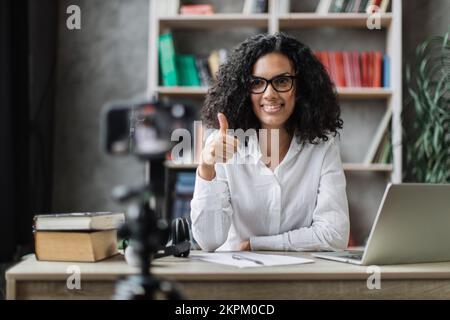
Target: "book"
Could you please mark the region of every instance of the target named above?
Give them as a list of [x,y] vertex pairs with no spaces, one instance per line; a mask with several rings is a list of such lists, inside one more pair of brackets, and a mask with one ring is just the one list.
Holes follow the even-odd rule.
[[334,0],[334,1],[330,7],[330,12],[335,13],[339,13],[344,12],[345,7],[347,2],[349,2],[346,0]]
[[316,14],[327,14],[329,11],[330,7],[332,3],[332,0],[320,0],[320,1],[316,8]]
[[392,109],[388,108],[385,113],[380,123],[374,136],[364,160],[364,164],[368,164],[373,163],[374,159],[375,159],[376,153],[379,148],[382,141],[383,137],[388,129],[389,124],[392,116]]
[[220,61],[219,51],[217,50],[213,50],[210,54],[208,58],[208,64],[211,75],[214,80],[217,80],[217,73],[219,69]]
[[267,12],[267,0],[254,0],[253,3],[252,9],[252,13],[262,13]]
[[116,229],[125,221],[125,217],[124,213],[100,212],[84,212],[80,213],[72,213],[52,214],[34,215],[34,229],[37,230],[102,230]]
[[383,87],[385,88],[389,88],[390,86],[390,59],[388,55],[384,55],[383,58]]
[[195,61],[197,70],[198,70],[198,74],[200,81],[201,86],[207,87],[213,84],[213,80],[209,69],[208,63],[208,59],[206,58],[200,57],[196,57]]
[[381,141],[377,151],[374,157],[373,162],[374,163],[388,164],[392,162],[392,154],[391,135],[390,130],[386,130]]
[[251,14],[251,12],[252,4],[253,0],[245,0],[244,3],[242,11],[243,14]]
[[245,0],[243,8],[242,13],[245,14],[262,13],[267,12],[267,1],[265,0]]
[[171,32],[160,35],[159,38],[158,49],[159,55],[160,69],[164,86],[177,86],[179,83],[179,78],[176,66],[176,57],[173,39]]
[[390,136],[390,131],[386,132],[380,147],[379,157],[376,159],[378,163],[381,163],[386,164],[391,163],[392,159],[392,148]]
[[104,230],[100,231],[75,232],[59,231],[34,231],[35,245],[35,252],[37,260],[50,261],[63,261],[86,262],[94,262],[108,258],[118,253],[117,246],[117,230]]
[[366,10],[369,3],[369,0],[361,0],[361,1],[358,11],[360,13],[366,13]]
[[373,78],[374,82],[373,87],[382,87],[382,67],[383,61],[382,54],[380,51],[376,51],[374,54],[374,73]]
[[176,65],[179,77],[179,85],[184,86],[200,86],[200,81],[199,74],[197,70],[195,58],[193,55],[176,55]]
[[386,13],[388,10],[389,5],[390,1],[391,0],[382,0],[380,7],[380,12],[382,13]]
[[210,4],[185,4],[187,5],[182,5],[180,9],[180,14],[183,15],[204,15],[213,14],[214,12],[213,6]]

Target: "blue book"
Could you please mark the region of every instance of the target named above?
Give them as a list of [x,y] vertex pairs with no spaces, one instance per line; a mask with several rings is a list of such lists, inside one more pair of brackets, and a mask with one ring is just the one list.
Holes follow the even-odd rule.
[[385,88],[389,88],[390,86],[390,58],[388,55],[384,55],[383,60],[383,87]]
[[178,194],[193,194],[195,187],[192,183],[192,185],[186,185],[178,183],[176,183],[175,188],[175,193]]

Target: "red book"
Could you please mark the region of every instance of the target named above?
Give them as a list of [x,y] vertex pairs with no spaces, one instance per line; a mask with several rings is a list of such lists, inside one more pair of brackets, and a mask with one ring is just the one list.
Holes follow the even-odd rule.
[[351,64],[349,52],[343,52],[344,67],[345,81],[348,87],[353,87],[352,73],[351,70]]
[[355,50],[352,54],[353,58],[353,62],[354,78],[355,81],[354,86],[357,87],[361,87],[361,73],[360,68],[361,70],[360,64],[359,53],[356,51]]
[[335,52],[330,51],[329,53],[328,51],[328,55],[330,66],[331,78],[335,85],[336,86],[338,86],[337,79],[336,60]]
[[364,51],[364,52],[361,53],[361,60],[362,78],[362,85],[363,87],[367,87],[369,86],[368,81],[368,53]]
[[325,67],[331,79],[331,75],[330,66],[329,57],[327,53],[325,52],[322,53],[323,64]]
[[369,87],[373,87],[374,85],[374,52],[369,52],[368,55],[368,85]]
[[344,70],[343,56],[342,52],[336,52],[336,58],[337,76],[338,86],[341,87],[346,87],[345,77]]
[[382,85],[381,79],[382,75],[382,54],[380,51],[376,51],[374,54],[374,87],[381,87]]

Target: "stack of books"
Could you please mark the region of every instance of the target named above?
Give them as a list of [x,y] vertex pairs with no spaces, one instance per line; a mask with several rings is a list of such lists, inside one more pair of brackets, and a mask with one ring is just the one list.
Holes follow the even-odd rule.
[[195,182],[196,172],[181,172],[177,174],[177,179],[175,184],[174,193],[174,198],[172,212],[172,218],[174,219],[179,217],[183,217],[188,219],[189,222],[190,218],[190,203],[193,197],[195,186]]
[[186,5],[181,5],[180,10],[180,14],[183,15],[207,15],[214,14],[214,9],[212,5],[210,4],[184,4]]
[[117,229],[125,220],[125,215],[122,213],[100,212],[90,212],[88,213],[75,213],[36,215],[34,218],[34,225],[35,253],[38,260],[55,261],[93,262],[105,259],[118,253],[117,246]]
[[334,13],[374,13],[372,12],[386,13],[389,8],[390,0],[320,0],[315,13],[321,14]]
[[326,68],[333,82],[339,87],[390,87],[390,60],[388,55],[383,55],[381,51],[363,52],[351,51],[353,52],[341,51],[316,51],[315,54],[318,59]]
[[161,84],[165,86],[208,86],[212,84],[216,77],[220,65],[226,61],[228,54],[227,50],[223,48],[212,50],[208,57],[201,57],[190,54],[177,54],[175,48],[173,34],[169,32],[159,36],[158,48],[160,72],[161,76]]

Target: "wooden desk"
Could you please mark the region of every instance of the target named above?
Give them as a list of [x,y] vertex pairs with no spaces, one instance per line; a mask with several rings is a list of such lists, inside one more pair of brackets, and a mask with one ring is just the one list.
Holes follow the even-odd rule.
[[[329,261],[313,258],[316,263],[291,266],[251,268],[240,269],[235,267],[215,264],[182,258],[166,257],[155,261],[153,271],[158,276],[177,281],[188,299],[450,299],[450,262],[407,265],[387,266],[381,267],[381,289],[368,289],[367,280],[371,273],[367,273],[367,267]],[[136,274],[137,270],[127,265],[121,255],[102,262],[91,263],[41,262],[31,256],[8,270],[6,274],[8,299],[109,299],[113,295],[117,278],[124,275]],[[81,290],[67,290],[66,282],[69,275],[66,271],[70,265],[78,265],[81,272]],[[286,254],[311,258],[309,253],[276,253],[271,254]]]

